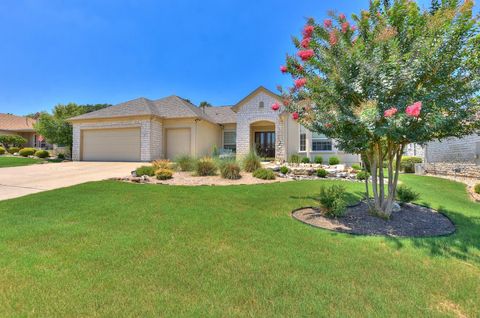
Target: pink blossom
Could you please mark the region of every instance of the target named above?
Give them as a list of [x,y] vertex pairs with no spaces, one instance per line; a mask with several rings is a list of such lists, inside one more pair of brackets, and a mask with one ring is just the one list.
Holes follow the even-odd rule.
[[286,73],[287,71],[287,67],[286,66],[282,66],[281,65],[280,70],[282,73]]
[[421,110],[422,106],[422,102],[420,101],[418,101],[414,103],[406,108],[406,114],[411,117],[419,117],[420,115]]
[[398,109],[394,107],[387,109],[384,113],[384,117],[388,118],[394,116],[398,111]]
[[280,107],[279,103],[275,102],[271,107],[272,110],[277,111]]
[[303,77],[296,79],[295,82],[295,88],[299,89],[299,88],[304,86],[307,82],[307,79]]
[[304,38],[307,38],[312,36],[314,30],[314,26],[310,25],[306,25],[303,30],[303,34]]
[[294,112],[293,114],[292,112],[292,117],[294,120],[298,120],[299,116],[298,112]]
[[298,52],[297,55],[303,60],[301,61],[306,61],[310,59],[314,56],[314,51],[311,49],[307,50],[303,50]]
[[335,46],[337,43],[338,42],[337,37],[334,31],[331,31],[330,34],[329,38],[329,42],[331,46]]
[[310,44],[311,40],[311,38],[309,37],[305,38],[301,41],[301,46],[304,48],[308,48]]
[[357,30],[357,26],[353,25],[351,27],[351,31],[354,32]]
[[299,72],[303,72],[304,71],[304,67],[302,65],[298,64],[297,63],[296,68]]
[[348,22],[344,22],[344,24],[343,22],[341,26],[342,28],[342,33],[346,33],[347,32],[349,28],[349,24]]
[[326,19],[325,18],[324,23],[325,28],[330,28],[332,25],[332,20],[330,19]]
[[342,14],[338,14],[340,15],[338,16],[340,20],[345,20],[346,18],[345,14],[341,13]]
[[327,123],[323,126],[326,128],[331,128],[333,125],[331,123]]

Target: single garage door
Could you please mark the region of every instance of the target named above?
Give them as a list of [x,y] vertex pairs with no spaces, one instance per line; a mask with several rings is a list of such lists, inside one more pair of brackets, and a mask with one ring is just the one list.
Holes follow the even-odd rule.
[[167,158],[172,160],[179,156],[184,155],[191,155],[191,147],[190,128],[181,128],[179,129],[167,129],[166,133],[167,135],[167,146],[166,144]]
[[82,130],[82,160],[93,161],[140,161],[140,146],[141,142],[140,133],[140,128],[124,128],[120,129],[104,129]]

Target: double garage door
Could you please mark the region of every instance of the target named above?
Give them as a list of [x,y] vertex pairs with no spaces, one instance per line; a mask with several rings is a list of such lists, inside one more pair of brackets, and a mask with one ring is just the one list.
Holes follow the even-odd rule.
[[135,128],[105,129],[94,129],[82,130],[82,137],[81,154],[82,160],[89,161],[140,161],[141,138],[140,127]]

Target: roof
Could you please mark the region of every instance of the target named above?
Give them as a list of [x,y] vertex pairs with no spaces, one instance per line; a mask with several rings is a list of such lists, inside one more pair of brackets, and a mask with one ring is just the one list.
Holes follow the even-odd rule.
[[205,113],[210,117],[214,119],[216,123],[223,124],[232,123],[236,123],[236,113],[232,110],[232,106],[217,106],[213,107],[205,107]]
[[26,117],[13,115],[11,114],[4,114],[0,113],[0,130],[15,131],[34,131],[34,127],[33,126],[36,121],[34,119]]
[[77,116],[69,119],[72,121],[90,119],[95,119],[121,117],[138,116],[148,115],[166,118],[189,118],[194,117],[204,119],[208,121],[215,122],[215,120],[210,117],[200,109],[185,99],[174,95],[156,100],[151,100],[144,98],[139,98],[112,106],[96,111]]

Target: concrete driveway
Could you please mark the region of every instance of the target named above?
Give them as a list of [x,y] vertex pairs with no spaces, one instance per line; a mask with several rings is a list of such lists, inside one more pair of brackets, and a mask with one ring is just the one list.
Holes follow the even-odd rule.
[[19,197],[30,194],[74,185],[91,181],[97,181],[115,177],[121,177],[129,175],[129,173],[143,163],[125,162],[64,162],[60,163],[36,164],[27,166],[4,168],[0,168],[0,200],[2,200]]

